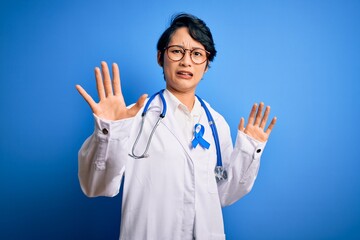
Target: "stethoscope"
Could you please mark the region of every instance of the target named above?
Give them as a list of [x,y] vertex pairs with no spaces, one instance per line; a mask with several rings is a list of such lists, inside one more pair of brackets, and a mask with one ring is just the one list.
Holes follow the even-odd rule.
[[[147,154],[152,139],[155,131],[166,114],[167,109],[167,105],[165,99],[163,95],[164,89],[151,96],[147,102],[145,106],[141,115],[142,119],[140,129],[132,148],[132,153],[128,155],[136,159],[146,158],[150,156]],[[162,107],[163,105],[162,111],[159,116],[151,132],[144,151],[141,155],[135,155],[135,149],[137,145],[143,129],[146,114],[151,103],[158,94],[162,102]],[[214,171],[217,182],[227,179],[227,172],[224,168],[222,164],[222,159],[221,155],[220,144],[217,129],[215,123],[211,114],[209,110],[204,102],[200,97],[196,95],[197,98],[201,104],[201,105],[205,111],[213,136],[215,144],[217,156],[217,164]]]

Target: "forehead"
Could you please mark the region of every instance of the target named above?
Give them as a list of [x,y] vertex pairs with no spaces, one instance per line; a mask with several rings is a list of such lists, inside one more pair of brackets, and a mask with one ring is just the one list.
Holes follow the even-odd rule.
[[188,28],[184,27],[181,27],[175,31],[170,40],[169,45],[178,45],[182,46],[186,48],[204,48],[204,46],[199,42],[192,38],[189,33]]

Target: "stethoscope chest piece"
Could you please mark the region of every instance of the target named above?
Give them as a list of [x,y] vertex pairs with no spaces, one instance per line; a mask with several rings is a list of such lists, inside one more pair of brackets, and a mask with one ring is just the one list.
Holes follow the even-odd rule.
[[223,166],[216,166],[214,171],[216,180],[217,182],[225,180],[227,180],[228,177],[227,172],[224,168]]

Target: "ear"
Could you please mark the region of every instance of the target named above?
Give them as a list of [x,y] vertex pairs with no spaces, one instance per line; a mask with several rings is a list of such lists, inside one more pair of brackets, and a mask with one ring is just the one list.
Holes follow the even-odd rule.
[[206,73],[208,71],[209,67],[209,61],[207,59],[206,67],[205,65],[204,73]]
[[160,67],[163,67],[163,65],[161,61],[161,53],[159,50],[157,53],[157,61]]

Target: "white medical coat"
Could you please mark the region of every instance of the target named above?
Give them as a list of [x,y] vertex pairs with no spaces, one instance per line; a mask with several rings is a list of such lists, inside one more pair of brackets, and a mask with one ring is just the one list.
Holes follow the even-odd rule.
[[[157,128],[150,145],[148,158],[136,159],[129,156],[140,128],[142,109],[135,117],[117,121],[105,121],[95,116],[95,131],[84,143],[79,152],[79,179],[83,191],[88,197],[103,196],[114,196],[118,194],[122,178],[125,174],[120,239],[125,240],[180,240],[193,239],[193,233],[198,240],[220,240],[225,239],[221,207],[232,204],[250,191],[256,178],[260,164],[260,160],[265,144],[257,141],[239,131],[233,148],[229,126],[221,115],[215,111],[206,103],[214,119],[218,132],[223,164],[228,172],[228,179],[217,184],[214,175],[214,169],[216,165],[216,151],[211,129],[205,116],[201,118],[200,122],[205,128],[204,139],[210,143],[210,149],[205,149],[200,146],[193,149],[182,133],[183,129],[178,126],[171,103],[165,117]],[[162,110],[162,104],[158,95],[149,107],[142,133],[135,151],[136,155],[142,155],[151,132]],[[170,102],[169,95],[164,93],[165,101]]]

